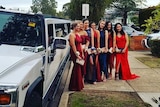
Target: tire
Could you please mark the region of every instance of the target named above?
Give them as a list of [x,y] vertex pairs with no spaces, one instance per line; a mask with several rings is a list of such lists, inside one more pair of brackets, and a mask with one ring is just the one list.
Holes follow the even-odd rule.
[[42,98],[40,94],[38,92],[34,91],[33,91],[30,96],[28,101],[27,102],[26,106],[24,107],[42,107]]

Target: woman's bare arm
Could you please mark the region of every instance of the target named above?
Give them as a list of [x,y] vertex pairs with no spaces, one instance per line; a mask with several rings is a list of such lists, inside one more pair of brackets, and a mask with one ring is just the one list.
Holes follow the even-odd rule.
[[116,34],[114,30],[113,32],[113,53],[115,51],[116,45]]
[[129,43],[129,39],[127,33],[125,33],[126,42],[125,47],[123,50],[124,53],[128,47]]
[[75,35],[72,33],[70,33],[69,38],[70,45],[74,53],[76,54],[77,51],[75,43]]
[[108,50],[108,32],[109,31],[105,30],[105,46],[107,52]]
[[96,30],[97,34],[97,48],[100,48],[100,34],[99,30]]
[[91,47],[94,47],[94,33],[92,27],[91,30]]

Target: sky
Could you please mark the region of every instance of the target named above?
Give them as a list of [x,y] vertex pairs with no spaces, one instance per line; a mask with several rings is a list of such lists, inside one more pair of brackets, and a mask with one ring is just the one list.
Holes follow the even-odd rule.
[[[11,9],[15,9],[19,8],[21,10],[28,10],[26,11],[30,10],[30,6],[32,5],[32,0],[0,0],[0,6],[2,6],[8,9],[13,8]],[[70,2],[70,0],[54,0],[57,1],[58,5],[57,3],[57,11],[62,11],[62,8],[64,4]]]
[[[11,9],[15,9],[19,8],[21,10],[26,10],[26,11],[30,10],[30,6],[32,5],[32,0],[0,0],[0,6],[2,6],[8,9],[13,8]],[[62,11],[62,8],[64,4],[70,2],[70,0],[56,0],[58,3],[57,11]],[[157,5],[160,3],[160,0],[146,0],[147,2],[146,3],[148,7],[152,6]]]

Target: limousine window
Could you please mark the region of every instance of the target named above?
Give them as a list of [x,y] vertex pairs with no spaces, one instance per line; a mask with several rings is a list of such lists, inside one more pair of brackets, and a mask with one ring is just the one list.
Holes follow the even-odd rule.
[[40,17],[34,15],[30,15],[14,13],[10,13],[0,12],[0,40],[1,44],[19,45],[22,46],[31,46],[33,47],[42,45],[42,30],[41,26]]
[[54,33],[53,28],[53,24],[48,24],[48,39],[49,47],[52,43],[53,41],[54,36],[53,38]]
[[66,23],[62,24],[55,24],[56,33],[56,37],[66,37],[64,36],[68,35],[69,31],[70,28],[68,28],[68,24]]

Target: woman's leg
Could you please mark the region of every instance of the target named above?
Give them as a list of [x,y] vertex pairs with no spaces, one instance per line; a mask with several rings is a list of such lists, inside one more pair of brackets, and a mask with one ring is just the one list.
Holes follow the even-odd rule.
[[107,62],[107,55],[108,54],[104,53],[103,54],[102,64],[103,62],[102,66],[103,64],[103,68],[102,68],[104,73],[103,80],[104,81],[106,81],[106,79],[108,76],[108,69],[107,65],[108,67]]
[[109,74],[109,78],[112,78],[112,71],[114,67],[114,53],[113,53],[109,55],[109,67],[110,73]]
[[93,84],[96,84],[96,65],[95,60],[96,62],[96,55],[94,54],[93,53],[90,57],[91,68],[92,76],[92,80]]
[[121,54],[116,54],[116,61],[115,74],[115,79],[118,80],[119,80],[119,74],[120,66],[121,62],[120,64],[121,60]]

